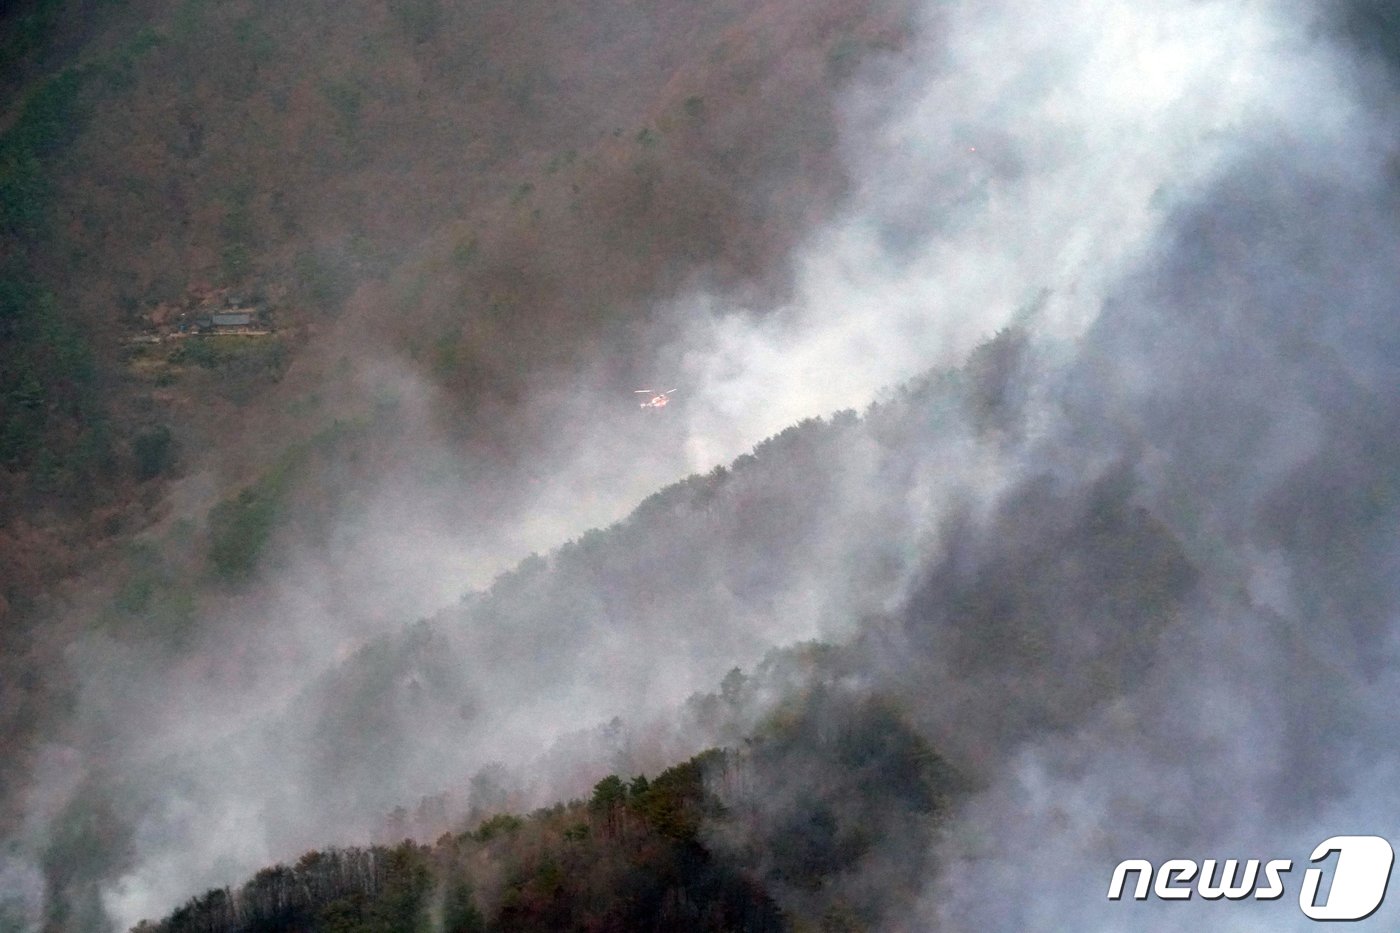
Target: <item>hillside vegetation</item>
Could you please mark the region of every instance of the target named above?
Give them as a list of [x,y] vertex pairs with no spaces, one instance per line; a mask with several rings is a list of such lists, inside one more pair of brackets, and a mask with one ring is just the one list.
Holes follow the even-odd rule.
[[[38,732],[61,720],[77,690],[61,652],[96,622],[116,633],[161,632],[171,647],[196,645],[204,619],[257,581],[268,547],[295,509],[320,542],[363,483],[414,460],[396,413],[362,388],[361,368],[389,364],[425,381],[443,399],[442,437],[471,468],[467,496],[485,522],[519,496],[515,462],[558,426],[526,404],[542,383],[586,364],[644,373],[659,339],[647,323],[652,304],[701,277],[727,288],[782,288],[785,250],[838,201],[845,180],[835,153],[837,96],[860,62],[890,55],[905,35],[907,9],[900,2],[580,4],[421,0],[296,4],[194,0],[23,0],[0,9],[4,99],[0,117],[0,688],[4,721],[0,797],[8,800]],[[214,299],[256,303],[275,336],[146,341],[146,336],[203,313]]]
[[[926,5],[890,0],[663,0],[650,4],[527,0],[17,0],[0,11],[0,931],[179,931],[1048,929],[1070,917],[1093,929],[1162,921],[1154,906],[1104,901],[1100,868],[1144,851],[1294,851],[1325,813],[1362,827],[1392,811],[1400,508],[1400,361],[1395,18],[1379,0],[1332,3],[1301,25],[1292,6],[1237,9],[1268,81],[1243,80],[1213,4]],[[736,459],[646,494],[712,448],[701,418],[767,402],[771,372],[804,405],[874,328],[948,361],[940,340],[976,349],[883,394],[873,404],[792,423]],[[784,308],[811,287],[799,266],[855,193],[899,206],[842,225],[831,266],[866,262],[926,308]],[[840,139],[854,88],[901,88],[887,140]],[[687,365],[705,402],[640,412],[632,391]],[[895,185],[847,177],[843,150],[895,151]],[[1212,30],[1200,64],[1177,26]]]
[[[435,838],[463,808],[483,819],[529,787],[568,787],[616,771],[596,792],[649,813],[638,836],[608,836],[578,803],[534,818],[519,850],[492,855],[528,875],[543,850],[574,867],[529,896],[530,911],[504,919],[489,897],[474,907],[491,929],[529,921],[572,929],[629,929],[661,922],[653,911],[693,896],[664,893],[676,851],[657,827],[686,807],[650,804],[631,778],[710,746],[730,748],[721,808],[687,824],[715,859],[759,887],[790,922],[815,923],[832,911],[832,929],[871,929],[910,905],[934,868],[927,859],[937,819],[995,773],[994,763],[1045,730],[1070,731],[1153,674],[1156,642],[1169,633],[1198,577],[1177,534],[1134,503],[1134,480],[1121,468],[1073,485],[1033,476],[998,509],[986,534],[949,525],[941,559],[926,562],[931,541],[906,510],[907,498],[948,451],[963,451],[967,472],[943,475],[950,488],[977,481],[975,447],[1016,444],[1026,411],[1019,387],[1040,364],[1022,334],[1008,330],[979,351],[964,368],[923,379],[861,417],[849,412],[792,426],[729,466],[659,491],[621,523],[527,560],[463,603],[364,647],[256,725],[181,755],[129,761],[84,797],[118,801],[129,819],[164,826],[166,801],[174,794],[191,809],[170,832],[208,832],[227,808],[253,799],[276,840],[294,840],[329,825],[351,838]],[[109,874],[122,871],[128,834],[116,828],[68,877],[63,903],[81,916]],[[415,912],[462,878],[475,897],[495,882],[455,866],[460,840],[432,851],[402,850],[422,876]],[[246,893],[213,893],[166,922],[244,923],[262,894],[257,881]],[[812,634],[812,615],[842,647],[809,644],[771,654],[771,639],[788,615],[793,639]],[[359,881],[356,922],[370,923],[395,888],[384,879]],[[544,758],[522,760],[534,722],[556,723],[566,734]],[[64,813],[57,825],[76,827],[49,855],[67,865],[89,813],[83,804]],[[313,921],[325,903],[303,900],[285,929]],[[597,927],[587,917],[644,911]],[[756,659],[748,675],[729,667],[736,656]],[[603,726],[614,712],[655,709]],[[596,873],[619,859],[632,869]]]
[[[835,94],[861,57],[897,47],[903,28],[898,4],[830,2],[820,5],[675,2],[622,10],[611,5],[422,0],[299,5],[195,0],[109,4],[32,0],[0,13],[13,30],[12,105],[0,124],[0,338],[7,348],[0,376],[0,533],[7,536],[4,604],[18,611],[83,561],[95,542],[132,533],[150,520],[156,483],[211,463],[239,478],[278,452],[241,453],[238,441],[272,422],[289,397],[278,387],[286,362],[254,363],[252,384],[233,392],[229,358],[174,369],[133,363],[171,352],[124,346],[152,318],[217,288],[261,300],[301,366],[294,383],[334,396],[350,384],[333,364],[341,356],[401,357],[447,391],[464,416],[460,436],[481,428],[497,443],[528,444],[519,429],[501,430],[500,417],[545,373],[602,355],[645,368],[645,304],[699,274],[734,286],[774,276],[788,245],[833,202],[843,183],[835,152]],[[135,438],[165,429],[181,453],[156,463],[138,451]],[[291,419],[298,430],[322,415],[309,410]]]
[[[238,889],[216,889],[192,900],[164,920],[135,927],[143,933],[244,933],[248,931],[491,931],[709,931],[852,930],[873,928],[890,904],[868,901],[855,879],[863,860],[897,825],[922,837],[935,829],[958,782],[944,763],[885,705],[826,688],[776,718],[741,752],[712,749],[649,778],[608,775],[596,783],[589,799],[543,808],[524,817],[496,813],[468,831],[443,834],[434,844],[309,852],[291,866],[268,867]],[[834,778],[777,814],[768,805],[769,787],[785,782],[797,748],[830,761]],[[906,871],[910,895],[919,881],[916,858]]]

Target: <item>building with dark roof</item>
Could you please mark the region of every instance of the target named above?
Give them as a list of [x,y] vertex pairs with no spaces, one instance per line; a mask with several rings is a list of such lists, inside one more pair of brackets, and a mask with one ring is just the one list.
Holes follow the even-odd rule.
[[211,325],[217,329],[250,327],[253,322],[253,313],[249,311],[228,311],[212,314],[210,320]]

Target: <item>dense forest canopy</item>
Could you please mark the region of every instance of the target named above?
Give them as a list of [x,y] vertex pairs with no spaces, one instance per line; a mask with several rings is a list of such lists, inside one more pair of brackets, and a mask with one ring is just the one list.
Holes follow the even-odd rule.
[[480,0],[17,0],[0,8],[0,929],[26,931],[936,930],[1302,928],[1292,886],[1279,902],[1161,904],[1104,898],[1110,870],[1124,858],[1281,857],[1304,866],[1315,843],[1339,832],[1385,833],[1394,807],[1400,422],[1396,247],[1400,247],[1400,20],[1382,0],[1074,1],[1053,6],[909,0],[663,0],[654,4]]

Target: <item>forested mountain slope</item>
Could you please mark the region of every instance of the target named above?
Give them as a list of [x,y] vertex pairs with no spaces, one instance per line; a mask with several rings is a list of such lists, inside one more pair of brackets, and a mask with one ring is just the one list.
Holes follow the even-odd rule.
[[[1181,610],[1196,574],[1175,535],[1135,504],[1131,469],[1119,464],[1081,486],[1031,476],[1008,496],[999,521],[1023,529],[1018,548],[982,547],[970,580],[940,550],[971,545],[971,530],[923,524],[908,503],[935,482],[955,512],[981,498],[986,464],[1023,442],[1027,385],[1041,365],[1023,335],[1008,331],[980,350],[963,370],[929,377],[859,417],[851,412],[794,426],[731,465],[658,492],[623,522],[525,562],[455,608],[366,647],[303,692],[271,722],[139,764],[108,791],[151,832],[213,854],[223,843],[203,835],[251,803],[273,852],[310,844],[329,825],[344,839],[444,832],[469,812],[545,804],[560,795],[582,793],[608,771],[642,774],[708,747],[757,739],[781,792],[751,803],[759,812],[731,831],[751,859],[777,872],[775,893],[784,909],[811,918],[830,908],[837,874],[857,878],[898,858],[922,866],[935,822],[904,823],[885,809],[902,806],[895,774],[869,783],[870,800],[860,805],[823,747],[849,703],[915,719],[963,777],[939,791],[946,796],[989,779],[993,763],[1044,729],[1070,729],[1150,671],[1156,640]],[[864,840],[835,867],[807,867],[814,880],[795,887],[773,866],[793,857],[783,821],[810,819],[782,807],[820,799]],[[916,897],[919,881],[899,881],[901,895],[846,892],[868,923]],[[142,855],[141,883],[168,886],[175,867],[156,849]],[[813,636],[851,643],[766,656],[775,646]],[[1043,620],[1061,612],[1078,622],[1058,632]],[[908,645],[893,670],[886,652],[895,642]],[[116,852],[91,884],[123,862]],[[1001,698],[993,710],[979,700],[990,692]]]
[[[105,932],[188,905],[162,922],[362,929],[454,916],[464,928],[669,923],[957,930],[1173,928],[1176,906],[1104,901],[1105,871],[1124,858],[1267,851],[1298,861],[1341,826],[1379,832],[1395,807],[1400,409],[1397,404],[1400,185],[1391,18],[1377,4],[1072,3],[1045,10],[1002,4],[866,5],[375,3],[28,2],[5,7],[8,103],[0,120],[4,642],[0,662],[0,927]],[[770,413],[870,386],[846,376],[951,360],[868,407],[796,423],[723,468],[712,454]],[[660,413],[635,407],[634,390],[686,371],[701,396]],[[219,314],[248,331],[194,339],[178,328]],[[1264,904],[1231,904],[1243,924],[1287,928]],[[484,586],[490,571],[532,548],[539,552]],[[708,472],[644,495],[700,461]]]
[[[1048,872],[1161,839],[1207,839],[1251,813],[1305,799],[1346,807],[1342,761],[1386,731],[1387,635],[1395,604],[1394,489],[1400,470],[1394,406],[1382,392],[1400,346],[1373,285],[1330,293],[1335,314],[1316,315],[1307,268],[1280,282],[1277,249],[1326,250],[1318,237],[1366,242],[1385,213],[1332,188],[1322,229],[1285,225],[1296,191],[1286,169],[1271,169],[1235,188],[1229,204],[1182,212],[1174,224],[1175,259],[1129,283],[1076,348],[1007,331],[977,351],[962,370],[930,377],[867,413],[797,426],[730,467],[660,492],[620,525],[527,562],[480,595],[356,657],[305,694],[268,741],[280,749],[321,749],[287,787],[325,787],[327,814],[384,806],[388,787],[412,800],[495,760],[508,766],[478,772],[478,803],[492,784],[583,790],[603,772],[649,773],[700,748],[739,742],[807,703],[822,682],[887,704],[967,780],[948,811],[970,837],[876,835],[852,872],[922,918],[980,909],[961,888],[962,871],[987,863],[974,842],[980,833],[1024,846],[997,858]],[[846,645],[793,666],[775,659],[727,679],[719,695],[559,740],[557,754],[512,760],[512,752],[629,709],[656,710],[719,678],[724,656],[758,658],[764,644],[823,635]],[[781,754],[783,783],[764,798],[773,813],[835,780],[819,747],[821,732]],[[933,855],[930,886],[921,902],[890,867],[910,852]],[[1303,818],[1253,824],[1275,842],[1313,831]],[[1221,804],[1170,795],[1162,781],[1214,788]],[[1236,709],[1243,737],[1220,732],[1221,709]],[[786,846],[767,848],[761,832],[750,841],[762,858],[782,859]],[[801,913],[802,892],[775,890],[780,906]],[[1095,806],[1074,810],[1083,781],[1095,788]],[[320,804],[283,798],[284,819]],[[1049,851],[1028,846],[1021,833],[1048,834]],[[1372,284],[1393,279],[1393,270],[1367,265]],[[1168,814],[1141,808],[1159,790]],[[1041,810],[1038,786],[1061,802]],[[1331,728],[1343,709],[1355,728]],[[1191,712],[1163,718],[1164,703]],[[1245,802],[1237,775],[1250,775]]]
[[[576,5],[425,1],[316,4],[24,0],[0,10],[5,45],[0,137],[0,688],[4,720],[0,826],[20,825],[17,797],[39,743],[60,733],[83,689],[68,647],[96,633],[187,658],[232,614],[256,615],[274,545],[319,554],[386,476],[452,471],[433,503],[446,520],[494,529],[531,495],[521,463],[542,474],[560,466],[539,449],[575,417],[538,397],[585,366],[613,368],[621,410],[666,337],[648,323],[656,303],[699,277],[730,289],[783,289],[786,250],[837,202],[846,180],[835,150],[837,97],[861,65],[892,55],[907,34],[906,7],[888,3]],[[271,335],[180,340],[186,327],[222,308],[248,306]],[[411,432],[392,398],[409,382],[432,410]]]
[[[834,93],[864,54],[897,44],[902,28],[899,7],[684,4],[620,11],[609,6],[412,2],[315,5],[174,3],[88,4],[35,0],[7,10],[17,44],[29,48],[10,73],[14,95],[3,124],[6,366],[3,455],[10,528],[30,528],[36,507],[79,521],[101,508],[111,529],[139,527],[144,514],[133,498],[175,462],[139,451],[140,430],[171,429],[190,469],[206,462],[192,453],[211,443],[238,468],[267,461],[225,449],[210,419],[255,430],[294,396],[274,385],[305,348],[332,344],[299,378],[329,398],[351,385],[331,365],[340,355],[408,356],[453,395],[464,415],[508,408],[533,379],[563,362],[589,360],[601,336],[620,354],[637,348],[616,345],[641,303],[701,272],[736,284],[764,274],[842,187],[835,154]],[[168,349],[124,348],[126,340],[220,288],[262,306],[279,331],[278,352],[165,365]],[[23,606],[46,574],[42,548],[27,573],[12,573],[8,602]],[[361,285],[378,282],[368,298],[350,301]]]
[[[851,929],[874,923],[891,908],[853,882],[864,857],[894,834],[922,836],[938,825],[958,780],[889,708],[826,688],[772,723],[741,752],[711,750],[651,777],[609,775],[596,783],[588,800],[542,808],[525,817],[497,813],[468,831],[443,834],[431,848],[406,841],[396,847],[308,852],[293,866],[265,870],[239,889],[217,889],[193,900],[160,923],[139,925],[139,930],[182,931],[422,929],[439,923],[442,930],[721,930]],[[799,745],[829,761],[839,779],[819,788],[779,815],[770,814],[764,797],[784,776],[791,748]],[[922,860],[913,856],[903,868],[906,898],[917,889]]]

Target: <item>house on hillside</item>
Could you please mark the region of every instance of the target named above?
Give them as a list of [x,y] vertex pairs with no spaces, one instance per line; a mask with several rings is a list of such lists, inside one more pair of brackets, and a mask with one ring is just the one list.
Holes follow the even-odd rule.
[[231,310],[213,314],[210,319],[212,328],[218,331],[224,331],[250,327],[253,322],[253,312],[245,310]]
[[270,334],[272,330],[259,320],[255,310],[246,308],[230,308],[213,312],[197,321],[191,332],[196,334],[207,335],[263,335]]

